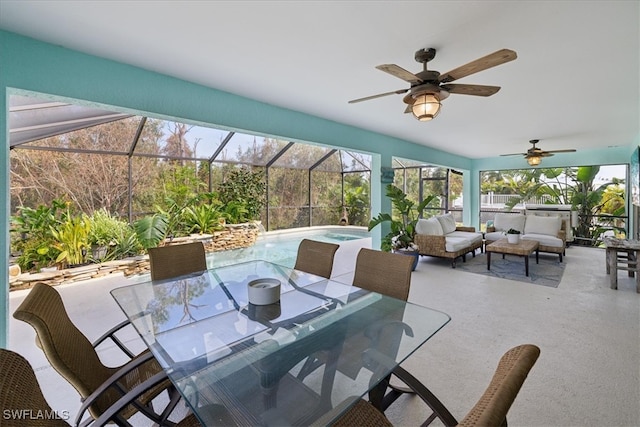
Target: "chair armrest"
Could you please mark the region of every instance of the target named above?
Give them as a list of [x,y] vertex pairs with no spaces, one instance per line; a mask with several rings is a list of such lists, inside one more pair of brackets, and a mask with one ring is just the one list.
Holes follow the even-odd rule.
[[446,240],[445,236],[441,235],[436,235],[416,234],[414,240],[417,245],[419,249],[419,254],[426,255],[444,253],[446,249]]
[[457,226],[456,231],[474,232],[476,231],[474,226]]
[[[153,355],[150,351],[145,351],[121,367],[113,374],[93,392],[84,399],[76,417],[75,426],[81,425],[81,421],[86,411],[108,390],[114,390],[122,396],[127,395],[130,391],[122,384],[121,380],[126,377],[132,375],[141,375],[134,372],[141,368],[143,364],[150,363],[157,363]],[[146,415],[148,411],[141,409],[140,405],[130,402]],[[163,372],[158,363],[157,373]],[[172,385],[169,381],[167,386]]]
[[561,239],[562,241],[566,243],[566,232],[564,230],[560,230],[557,235],[557,237]]
[[133,359],[136,355],[124,345],[124,343],[114,334],[130,324],[129,320],[123,321],[106,332],[100,337],[91,345],[95,348],[108,339],[109,339],[115,343],[117,347],[121,349],[130,359]]
[[403,382],[411,389],[430,407],[433,412],[433,416],[435,416],[441,420],[446,427],[453,427],[458,425],[457,420],[435,395],[415,377],[407,371],[398,365],[393,371],[393,374]]
[[487,233],[495,232],[496,230],[495,226],[489,226],[485,228]]
[[[86,420],[80,425],[76,424],[79,427],[85,427],[90,426],[97,427],[101,427],[114,422],[122,426],[132,426],[128,421],[123,419],[120,415],[121,411],[130,405],[147,392],[168,379],[167,375],[164,371],[160,371],[135,387],[120,398],[106,410],[96,419],[90,418]],[[143,413],[153,419],[158,416],[148,409],[147,405],[136,405]]]
[[[407,371],[398,365],[392,371],[393,375],[402,381],[430,407],[433,413],[422,426],[430,424],[434,417],[439,418],[444,425],[448,427],[453,427],[458,425],[457,420],[435,395],[415,377]],[[384,366],[394,366],[396,362],[387,356],[374,349],[366,349],[364,356],[370,360],[378,363]],[[384,396],[379,403],[382,406],[377,408],[383,412],[397,399],[399,394],[392,392]]]

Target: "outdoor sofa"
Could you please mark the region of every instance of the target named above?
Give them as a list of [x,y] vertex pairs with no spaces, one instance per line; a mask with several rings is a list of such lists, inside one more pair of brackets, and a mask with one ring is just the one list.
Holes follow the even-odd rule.
[[534,240],[539,242],[538,251],[558,254],[561,263],[565,253],[566,241],[565,222],[559,216],[553,215],[546,216],[503,213],[496,213],[494,220],[493,225],[487,226],[485,235],[486,245],[505,237],[505,232],[510,229],[515,229],[521,232],[521,239],[526,240]]
[[482,234],[475,231],[475,227],[461,226],[457,226],[452,214],[448,213],[443,215],[438,215],[428,219],[419,219],[416,225],[416,233],[414,241],[419,248],[419,254],[438,257],[447,258],[452,260],[452,267],[455,268],[457,258],[462,257],[464,263],[466,260],[466,254],[470,253],[475,257],[475,249],[482,248],[483,242]]

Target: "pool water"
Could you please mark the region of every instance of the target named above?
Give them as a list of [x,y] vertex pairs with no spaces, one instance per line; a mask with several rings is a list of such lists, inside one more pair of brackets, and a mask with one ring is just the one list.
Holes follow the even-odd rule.
[[207,263],[209,268],[227,265],[257,259],[265,260],[289,267],[294,267],[298,246],[303,238],[338,244],[353,240],[369,238],[371,234],[364,228],[350,227],[346,229],[326,228],[317,228],[297,229],[293,231],[286,231],[268,232],[261,235],[253,246],[246,248],[209,253],[207,257]]

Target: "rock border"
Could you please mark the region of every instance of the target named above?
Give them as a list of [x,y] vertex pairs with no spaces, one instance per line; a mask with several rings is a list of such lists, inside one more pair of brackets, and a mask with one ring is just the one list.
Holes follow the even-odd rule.
[[[43,282],[53,286],[103,277],[116,273],[123,273],[125,277],[148,273],[150,268],[148,254],[123,259],[86,265],[74,268],[34,273],[23,273],[16,275],[10,275],[9,282],[10,291],[30,288],[37,282]],[[195,234],[190,236],[176,238],[165,241],[164,245],[182,244],[197,241],[203,242],[206,252],[213,252],[244,248],[254,245],[262,229],[259,222],[251,222],[240,224],[225,224],[223,230],[217,231],[212,234],[203,235]]]

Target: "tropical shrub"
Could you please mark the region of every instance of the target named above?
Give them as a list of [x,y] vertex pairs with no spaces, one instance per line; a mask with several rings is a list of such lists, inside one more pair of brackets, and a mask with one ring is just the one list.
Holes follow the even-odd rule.
[[[96,262],[122,258],[128,256],[137,254],[141,248],[136,240],[133,228],[126,222],[109,213],[105,208],[93,212],[90,218],[90,228],[88,242],[92,249],[96,247],[106,247],[106,255],[99,259],[92,259]],[[133,241],[130,240],[133,235]]]
[[138,241],[145,250],[153,247],[157,247],[159,243],[165,239],[167,235],[168,225],[168,218],[162,213],[144,217],[134,222],[133,226]]
[[390,183],[386,188],[386,196],[390,198],[392,203],[392,208],[400,213],[400,219],[393,218],[391,214],[387,213],[380,213],[369,221],[368,230],[370,231],[375,227],[380,224],[388,222],[390,225],[390,231],[382,238],[381,247],[382,251],[401,250],[417,250],[414,240],[416,232],[416,226],[420,215],[423,210],[434,201],[440,200],[434,195],[430,195],[418,204],[408,198],[406,194],[399,188]]
[[40,268],[54,265],[60,251],[53,246],[54,240],[50,229],[59,225],[68,214],[66,203],[55,199],[50,206],[40,205],[36,208],[20,207],[17,214],[11,218],[11,252],[19,254],[16,261],[23,271],[34,271]]
[[56,259],[56,263],[60,263],[63,265],[70,265],[83,264],[89,247],[88,239],[91,225],[91,220],[84,214],[68,218],[63,223],[57,226],[57,228],[51,227],[51,232],[52,236],[55,241],[54,245],[60,252]]
[[[263,171],[253,171],[247,168],[236,168],[229,171],[224,181],[220,185],[218,189],[218,196],[223,205],[226,205],[233,202],[237,204],[233,209],[237,209],[238,205],[242,205],[246,210],[246,220],[255,220],[259,219],[265,203],[266,184]],[[228,218],[232,222],[230,218]]]

